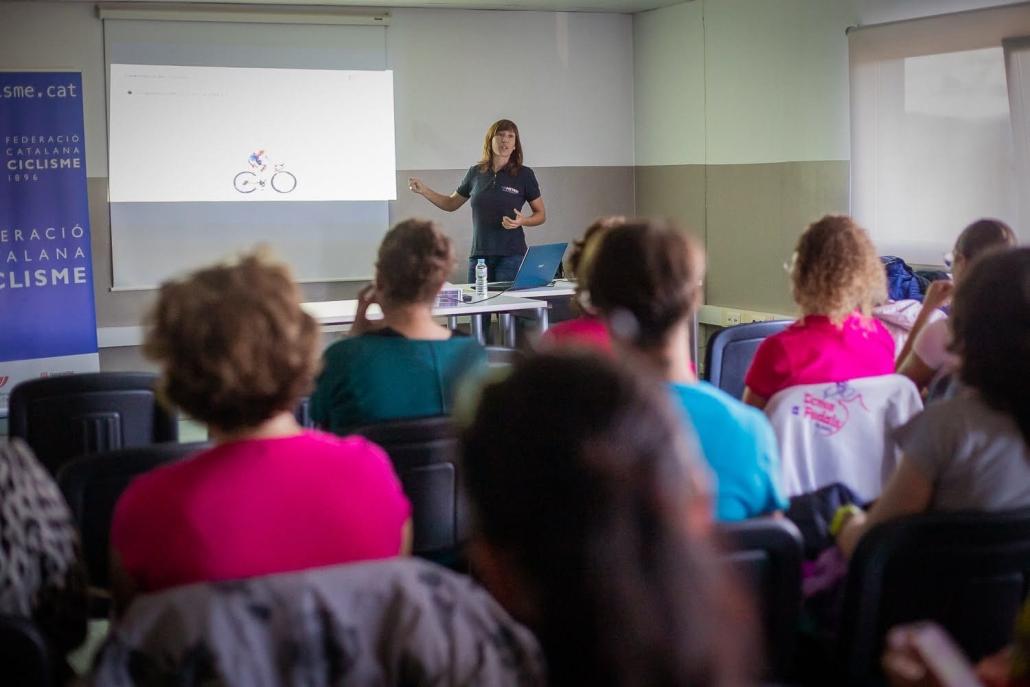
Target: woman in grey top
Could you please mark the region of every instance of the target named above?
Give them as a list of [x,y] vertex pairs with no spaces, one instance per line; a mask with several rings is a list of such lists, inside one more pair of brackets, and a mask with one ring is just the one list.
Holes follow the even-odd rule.
[[1026,384],[1030,376],[1030,247],[993,252],[975,261],[956,292],[951,319],[954,352],[961,357],[960,378],[969,388],[954,398],[933,404],[897,432],[896,438],[905,455],[876,505],[866,514],[858,512],[848,518],[838,536],[838,544],[849,557],[863,534],[877,523],[925,511],[1006,511],[1030,506],[1030,406]]

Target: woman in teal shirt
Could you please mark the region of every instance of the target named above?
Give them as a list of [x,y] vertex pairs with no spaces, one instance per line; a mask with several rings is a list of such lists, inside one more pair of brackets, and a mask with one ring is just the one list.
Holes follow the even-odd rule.
[[[374,282],[360,292],[358,310],[350,337],[334,343],[324,352],[324,366],[311,401],[312,418],[319,426],[341,435],[366,424],[396,419],[449,414],[457,386],[468,372],[486,367],[486,351],[473,339],[455,333],[432,320],[433,302],[455,263],[450,240],[432,222],[410,219],[397,225],[388,232],[379,248]],[[383,319],[373,324],[366,318],[367,308],[377,302],[383,311]]]

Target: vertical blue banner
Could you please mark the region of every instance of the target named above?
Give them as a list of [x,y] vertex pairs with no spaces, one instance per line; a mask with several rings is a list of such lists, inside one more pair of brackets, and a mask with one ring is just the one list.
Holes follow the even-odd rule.
[[92,273],[81,73],[75,72],[0,72],[0,413],[6,413],[7,396],[14,384],[22,379],[98,369],[96,325]]

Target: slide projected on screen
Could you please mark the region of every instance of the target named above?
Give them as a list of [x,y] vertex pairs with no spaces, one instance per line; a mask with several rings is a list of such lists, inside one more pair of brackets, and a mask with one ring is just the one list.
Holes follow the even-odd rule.
[[396,195],[392,72],[296,69],[200,67],[111,64],[110,93],[110,201],[131,203],[168,202],[355,201],[393,200]]

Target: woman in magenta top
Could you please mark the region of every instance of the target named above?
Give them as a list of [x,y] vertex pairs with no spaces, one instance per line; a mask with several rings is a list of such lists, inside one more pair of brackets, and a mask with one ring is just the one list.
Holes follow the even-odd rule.
[[218,265],[162,286],[144,346],[145,353],[162,365],[161,392],[195,419],[206,422],[216,446],[186,460],[154,470],[134,481],[116,505],[111,534],[115,607],[121,612],[135,594],[196,582],[243,578],[396,555],[407,549],[411,508],[384,451],[361,437],[340,437],[301,429],[291,413],[301,395],[310,388],[317,366],[318,326],[299,306],[299,292],[285,267],[251,254],[233,265]]
[[611,229],[625,223],[625,218],[620,216],[596,219],[586,230],[582,238],[575,242],[565,265],[566,273],[573,275],[577,281],[575,294],[572,300],[573,309],[580,312],[580,316],[557,324],[545,331],[540,340],[541,348],[548,348],[572,346],[601,351],[608,354],[612,353],[612,344],[611,337],[604,322],[596,313],[589,303],[589,276],[591,263],[603,236]]
[[809,226],[798,240],[791,271],[794,298],[804,315],[784,331],[768,338],[759,346],[745,379],[744,401],[762,409],[779,390],[798,385],[845,381],[858,378],[894,373],[894,342],[886,328],[870,315],[873,305],[886,297],[885,273],[868,234],[847,216],[827,216]]

